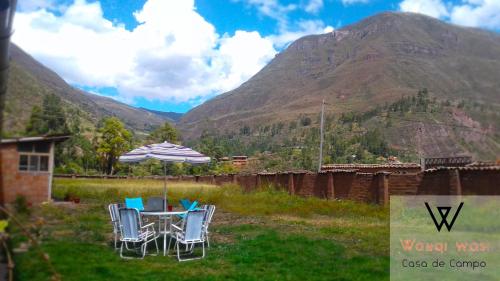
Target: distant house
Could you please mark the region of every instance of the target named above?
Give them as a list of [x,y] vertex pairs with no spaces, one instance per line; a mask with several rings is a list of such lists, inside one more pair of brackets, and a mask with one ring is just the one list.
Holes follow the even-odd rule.
[[1,168],[0,203],[12,203],[18,195],[25,196],[28,202],[33,204],[37,204],[51,200],[52,179],[54,163],[54,151],[55,143],[64,141],[70,136],[41,136],[39,137],[29,137],[6,139],[2,139],[0,143],[0,164]]
[[248,161],[248,157],[246,156],[233,156],[232,159],[232,164],[237,167],[242,167],[247,165]]

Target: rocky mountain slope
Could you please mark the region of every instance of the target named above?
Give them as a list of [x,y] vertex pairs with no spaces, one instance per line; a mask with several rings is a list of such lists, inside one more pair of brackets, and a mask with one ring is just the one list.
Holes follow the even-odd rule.
[[178,124],[187,138],[196,138],[207,128],[221,132],[236,131],[245,126],[252,128],[281,121],[296,120],[300,114],[313,115],[319,112],[323,98],[327,103],[326,109],[328,114],[339,114],[353,111],[364,112],[384,103],[390,103],[404,96],[415,95],[420,89],[427,88],[431,97],[441,101],[446,100],[454,103],[465,102],[489,106],[482,113],[458,109],[447,113],[442,118],[429,120],[428,116],[418,117],[410,123],[396,122],[390,131],[385,130],[392,144],[398,146],[417,146],[414,140],[418,139],[422,153],[445,155],[463,153],[477,153],[476,148],[486,145],[481,155],[500,153],[498,131],[500,127],[497,111],[500,107],[500,34],[477,29],[460,27],[418,14],[393,12],[380,14],[327,34],[306,36],[294,42],[252,78],[236,89],[216,97],[193,109],[183,116]]

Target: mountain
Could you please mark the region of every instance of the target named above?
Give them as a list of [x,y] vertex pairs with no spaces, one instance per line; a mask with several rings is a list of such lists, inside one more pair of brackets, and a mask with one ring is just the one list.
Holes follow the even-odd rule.
[[41,104],[44,96],[52,93],[58,95],[63,101],[67,108],[67,112],[81,119],[83,126],[89,129],[94,128],[99,119],[108,116],[115,116],[121,119],[129,128],[140,132],[144,132],[162,124],[166,121],[172,121],[168,117],[143,109],[133,107],[109,98],[85,92],[68,85],[60,76],[37,61],[14,44],[11,44],[10,52],[11,62],[4,115],[4,127],[8,134],[21,134],[30,115],[33,106]]
[[425,115],[413,116],[413,122],[396,122],[391,130],[383,130],[392,146],[418,146],[415,142],[419,139],[418,147],[424,155],[444,155],[470,153],[479,156],[493,156],[500,154],[498,113],[500,108],[500,34],[477,29],[455,26],[424,15],[409,13],[389,12],[376,15],[354,24],[327,34],[306,36],[295,41],[253,77],[236,89],[218,96],[191,110],[182,117],[178,124],[187,140],[198,137],[205,129],[217,130],[221,132],[236,132],[248,126],[255,129],[264,125],[295,120],[303,115],[317,116],[324,98],[327,104],[325,109],[328,114],[340,114],[350,112],[365,112],[384,104],[393,102],[404,96],[412,96],[425,87],[436,101],[445,101],[453,103],[473,103],[484,110],[468,110],[474,106],[451,109],[440,117]]
[[168,119],[170,122],[175,123],[179,121],[184,114],[183,113],[173,112],[166,112],[162,111],[154,110],[144,108],[140,108],[142,109],[164,117]]

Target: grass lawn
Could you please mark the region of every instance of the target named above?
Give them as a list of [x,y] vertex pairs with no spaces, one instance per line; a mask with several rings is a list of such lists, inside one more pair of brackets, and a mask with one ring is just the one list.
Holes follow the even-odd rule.
[[[389,280],[389,214],[387,208],[345,201],[331,201],[293,196],[270,189],[244,194],[239,187],[232,185],[221,187],[206,185],[179,183],[169,184],[169,202],[177,202],[181,198],[197,199],[203,203],[214,203],[217,207],[211,227],[211,246],[205,259],[180,263],[172,257],[148,256],[143,260],[122,260],[112,246],[112,229],[106,207],[108,203],[122,201],[125,196],[142,195],[144,199],[151,195],[161,195],[163,182],[154,180],[117,180],[55,179],[53,191],[54,198],[63,198],[68,194],[81,198],[82,204],[47,204],[34,209],[29,219],[36,227],[42,250],[50,256],[50,260],[63,280]],[[32,246],[28,252],[15,255],[15,272],[17,280],[49,280],[51,276],[46,263]],[[14,247],[26,240],[15,226],[11,229]]]

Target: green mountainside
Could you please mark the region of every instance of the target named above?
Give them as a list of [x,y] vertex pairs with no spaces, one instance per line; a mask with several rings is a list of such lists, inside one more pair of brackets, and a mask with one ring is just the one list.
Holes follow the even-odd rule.
[[69,85],[54,72],[38,62],[14,44],[10,48],[11,62],[4,115],[4,127],[7,135],[22,135],[34,105],[40,105],[45,95],[54,94],[60,97],[65,105],[65,111],[69,118],[80,118],[83,129],[93,130],[100,119],[109,116],[115,116],[122,120],[128,128],[132,129],[138,133],[151,131],[152,129],[161,125],[166,121],[173,122],[173,120],[167,116],[142,109],[133,107],[108,98],[88,93],[77,89]]
[[[500,155],[500,78],[500,35],[482,30],[455,26],[423,15],[391,12],[377,15],[328,34],[307,36],[295,41],[252,78],[234,90],[220,95],[191,110],[182,117],[178,125],[186,139],[196,139],[205,132],[216,132],[221,136],[233,136],[245,140],[246,144],[257,142],[262,136],[262,128],[277,126],[281,123],[283,128],[305,116],[313,120],[311,127],[318,127],[317,119],[322,100],[326,100],[326,114],[337,119],[346,114],[363,115],[377,110],[377,114],[373,114],[363,120],[351,122],[361,136],[376,127],[390,148],[412,152],[412,160],[418,156],[442,156],[469,154],[478,159],[494,159]],[[386,116],[388,106],[405,99],[414,97],[424,88],[434,111],[397,110],[402,113]],[[269,140],[282,145],[285,139],[301,138],[302,132],[297,137],[293,131],[276,134]],[[239,137],[245,131],[246,137]]]

